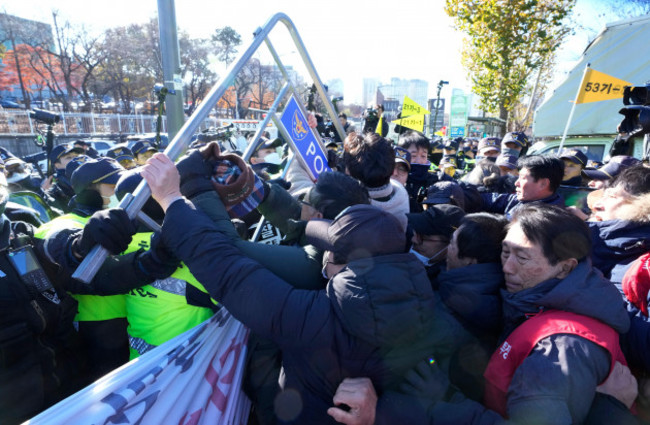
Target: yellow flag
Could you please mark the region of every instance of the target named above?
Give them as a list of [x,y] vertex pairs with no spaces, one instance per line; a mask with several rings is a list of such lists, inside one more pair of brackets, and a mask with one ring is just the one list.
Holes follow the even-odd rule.
[[415,115],[421,115],[430,114],[430,112],[407,96],[405,96],[404,99],[401,114],[401,118],[404,118]]
[[628,82],[590,68],[586,72],[576,102],[578,104],[614,99],[623,97],[624,87],[633,85]]
[[385,136],[382,134],[383,118],[383,114],[382,114],[379,119],[377,127],[375,131],[375,132],[381,136]]
[[424,114],[419,115],[413,115],[406,118],[402,118],[391,122],[391,123],[395,124],[418,131],[422,132],[424,127]]

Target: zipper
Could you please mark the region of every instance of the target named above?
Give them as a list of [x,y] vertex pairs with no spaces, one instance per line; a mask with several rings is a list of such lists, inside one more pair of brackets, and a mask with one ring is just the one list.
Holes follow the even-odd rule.
[[[61,387],[61,382],[55,371],[57,366],[56,354],[53,348],[45,344],[42,340],[39,334],[36,339],[41,347],[47,351],[50,354],[53,366],[51,375],[55,382],[57,387]],[[44,331],[46,327],[46,322],[44,313],[40,306],[36,300],[31,300],[30,303],[41,319],[43,324]]]

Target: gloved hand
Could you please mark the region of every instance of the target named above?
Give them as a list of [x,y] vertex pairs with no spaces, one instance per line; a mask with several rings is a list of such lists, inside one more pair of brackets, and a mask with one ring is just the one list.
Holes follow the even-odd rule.
[[77,258],[85,257],[88,253],[95,245],[100,244],[112,254],[118,254],[126,250],[132,239],[132,235],[136,233],[136,227],[123,209],[119,208],[113,208],[115,209],[101,210],[94,213],[85,225],[80,237],[73,241],[72,248],[73,252]]
[[160,233],[154,233],[151,237],[150,247],[148,251],[144,252],[139,258],[140,263],[151,279],[158,279],[166,278],[178,268],[180,261],[172,251],[164,244]]
[[292,183],[282,178],[275,178],[277,179],[272,179],[267,182],[269,184],[276,184],[285,189],[286,190],[290,190]]
[[217,142],[212,142],[194,151],[180,159],[176,165],[180,175],[180,188],[181,192],[185,197],[190,198],[201,193],[214,190],[211,179],[213,171],[213,164],[220,155],[220,150]]
[[400,387],[401,392],[421,400],[424,405],[432,405],[444,398],[447,394],[450,388],[449,380],[446,374],[442,372],[436,363],[432,358],[419,363],[405,374],[404,381]]

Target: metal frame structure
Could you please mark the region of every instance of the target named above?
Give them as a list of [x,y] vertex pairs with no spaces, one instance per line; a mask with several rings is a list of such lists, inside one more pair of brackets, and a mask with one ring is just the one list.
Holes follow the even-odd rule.
[[[298,152],[289,134],[277,114],[278,107],[295,91],[285,67],[268,37],[278,23],[284,24],[288,30],[298,52],[303,61],[321,99],[342,141],[346,134],[328,97],[309,55],[295,26],[289,17],[283,13],[277,13],[270,18],[263,27],[258,28],[254,33],[255,37],[250,45],[229,68],[221,83],[213,87],[198,107],[177,133],[164,152],[171,160],[176,161],[186,150],[190,139],[202,122],[209,116],[209,112],[232,84],[237,74],[253,56],[264,42],[286,81],[251,142],[244,153],[244,159],[248,160],[261,141],[260,137],[269,120],[273,121],[283,136],[289,143],[294,153]],[[97,245],[91,251],[74,273],[73,277],[86,283],[90,282],[109,254],[103,247]],[[140,210],[152,193],[146,182],[142,181],[133,193],[133,197],[127,197],[123,199],[119,206],[125,210],[130,218],[134,219],[140,215]],[[314,132],[316,139],[323,148],[323,144],[318,134]],[[294,154],[304,166],[308,170],[301,156]]]

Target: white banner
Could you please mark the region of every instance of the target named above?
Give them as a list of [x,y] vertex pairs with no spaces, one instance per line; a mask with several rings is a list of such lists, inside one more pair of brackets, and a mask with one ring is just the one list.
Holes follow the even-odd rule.
[[247,424],[250,403],[241,390],[248,330],[222,307],[211,319],[146,353],[43,412],[26,423],[33,424],[99,425],[104,424],[171,424],[188,425],[211,424]]

